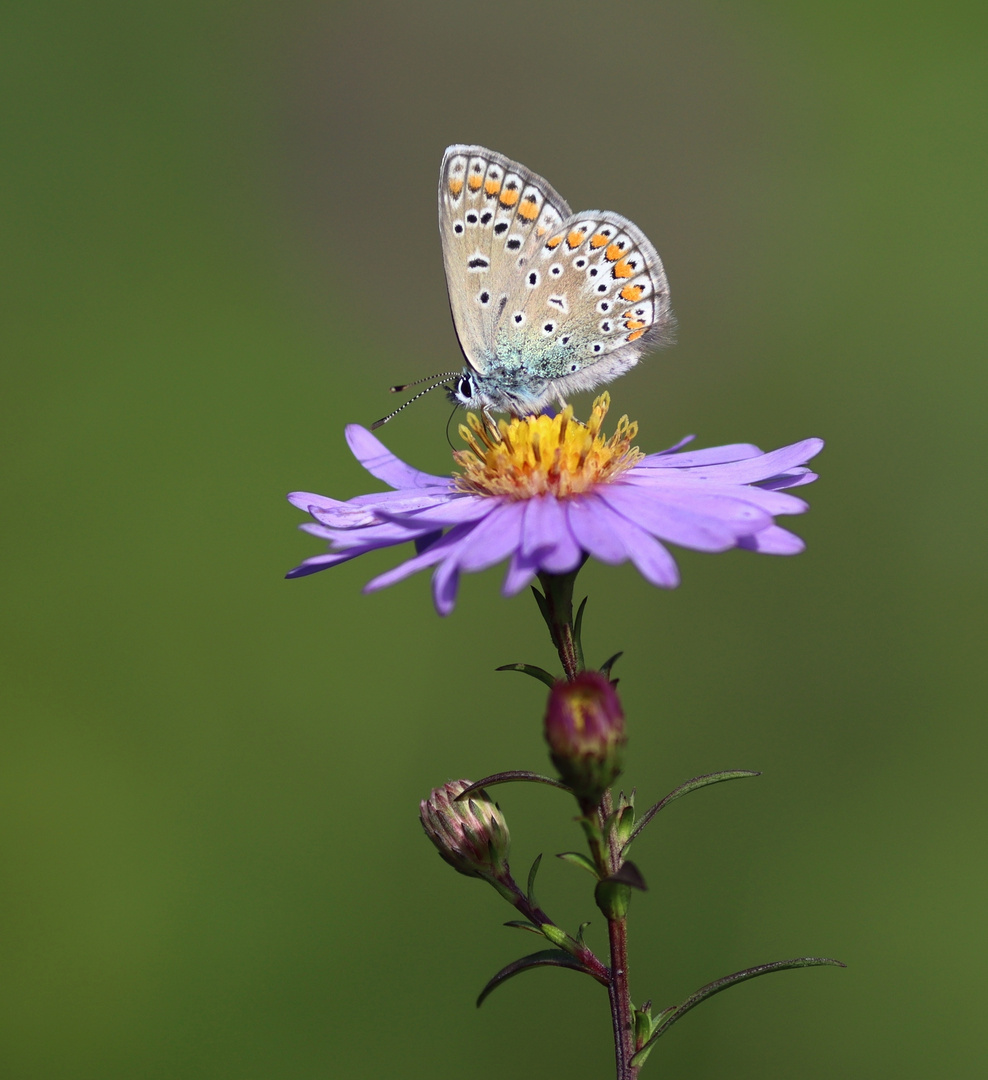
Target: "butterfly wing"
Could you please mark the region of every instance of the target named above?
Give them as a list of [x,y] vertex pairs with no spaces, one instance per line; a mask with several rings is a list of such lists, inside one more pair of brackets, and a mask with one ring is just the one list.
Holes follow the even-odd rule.
[[569,217],[542,239],[538,249],[520,271],[523,281],[522,295],[513,294],[514,306],[509,305],[495,329],[492,342],[496,356],[519,356],[521,364],[531,377],[533,393],[542,388],[545,397],[561,397],[608,382],[633,366],[646,352],[668,340],[674,322],[670,308],[668,282],[658,253],[642,231],[628,219],[609,211],[586,211]]
[[468,364],[479,374],[487,372],[497,359],[498,341],[510,307],[513,312],[521,299],[527,300],[523,274],[525,266],[538,257],[548,236],[555,234],[571,213],[569,206],[546,181],[523,166],[481,146],[453,145],[446,150],[441,167],[438,199],[440,231],[449,299],[455,330]]

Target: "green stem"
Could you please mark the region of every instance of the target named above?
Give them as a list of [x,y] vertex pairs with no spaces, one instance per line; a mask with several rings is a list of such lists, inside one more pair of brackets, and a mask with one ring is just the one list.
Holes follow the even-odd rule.
[[[610,949],[610,958],[608,991],[611,1011],[616,1063],[616,1080],[636,1080],[640,1068],[632,1065],[631,1060],[637,1049],[635,1043],[634,1012],[628,975],[627,918],[608,918],[608,934]],[[606,873],[615,873],[622,864],[621,846],[612,829],[608,839],[608,850],[599,861],[606,859]],[[597,811],[598,819],[603,824],[613,812],[612,796],[609,790],[604,793]]]
[[540,572],[539,579],[544,591],[544,614],[551,638],[559,656],[566,679],[571,682],[585,667],[581,642],[574,628],[573,605],[573,589],[581,564],[573,572],[560,575]]
[[615,1045],[616,1080],[635,1080],[640,1069],[630,1063],[636,1051],[633,1012],[628,979],[627,938],[627,918],[609,920],[608,929],[610,948],[610,979],[608,988]]

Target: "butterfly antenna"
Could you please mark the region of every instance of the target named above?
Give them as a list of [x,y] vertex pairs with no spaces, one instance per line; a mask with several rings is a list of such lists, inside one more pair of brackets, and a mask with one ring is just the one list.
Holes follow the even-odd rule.
[[[428,386],[409,399],[391,413],[376,421],[370,425],[371,430],[376,430],[385,424],[408,406],[429,392],[446,384],[441,381]],[[393,387],[391,391],[400,392],[404,387]],[[458,375],[458,373],[444,373],[444,377],[448,377],[451,375]],[[427,380],[419,380],[415,383],[405,385],[416,385],[421,382]]]
[[433,379],[442,379],[459,376],[459,372],[444,372],[425,377],[405,384],[395,385],[389,388],[390,392],[394,393],[403,392],[412,387]]

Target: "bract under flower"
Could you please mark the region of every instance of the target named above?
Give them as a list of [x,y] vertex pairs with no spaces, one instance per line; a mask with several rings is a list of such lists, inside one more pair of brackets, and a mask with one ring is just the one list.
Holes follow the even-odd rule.
[[738,547],[767,554],[791,555],[803,550],[803,541],[775,523],[775,516],[805,512],[807,503],[784,491],[817,479],[805,464],[823,448],[822,440],[813,438],[767,453],[748,443],[684,452],[691,437],[662,452],[644,456],[631,446],[637,428],[623,417],[609,441],[599,434],[610,396],[598,397],[588,425],[575,420],[569,407],[558,417],[526,417],[500,423],[502,443],[485,438],[476,420],[466,433],[472,449],[456,454],[462,473],[443,477],[423,473],[400,461],[371,433],[358,425],[349,425],[345,433],[352,452],[367,470],[394,490],[342,501],[298,491],[288,499],[315,520],[300,527],[330,543],[330,552],[306,560],[286,576],[304,576],[382,548],[413,541],[417,554],[368,583],[366,591],[376,591],[432,566],[434,599],[439,614],[448,614],[454,606],[460,575],[509,561],[502,592],[510,596],[525,588],[539,572],[562,574],[577,569],[586,554],[611,565],[630,560],[649,582],[669,589],[679,584],[678,570],[665,542],[701,551],[718,552]]

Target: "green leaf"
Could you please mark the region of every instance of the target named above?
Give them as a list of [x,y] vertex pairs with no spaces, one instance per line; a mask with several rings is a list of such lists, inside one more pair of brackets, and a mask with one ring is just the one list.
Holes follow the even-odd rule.
[[735,770],[701,775],[687,781],[671,792],[647,811],[638,822],[631,835],[622,848],[622,854],[638,836],[660,810],[677,799],[691,792],[710,785],[738,778],[758,776],[761,772],[746,770]]
[[529,903],[533,908],[539,906],[535,900],[534,887],[537,874],[542,858],[541,852],[535,859],[529,872],[527,884],[527,896]]
[[550,637],[553,637],[553,627],[552,618],[546,598],[539,590],[532,586],[532,591],[538,605],[541,614],[550,633]]
[[593,975],[586,967],[568,953],[557,949],[550,949],[531,954],[516,961],[502,969],[488,982],[477,999],[478,1008],[490,993],[508,979],[524,971],[541,966],[554,966],[567,968]]
[[522,929],[534,933],[539,936],[543,936],[540,927],[526,920],[511,920],[502,924],[506,927]]
[[600,670],[605,676],[609,677],[611,669],[617,660],[623,655],[623,651],[619,651],[612,656],[602,664]]
[[589,872],[597,880],[599,876],[595,864],[587,855],[579,852],[565,852],[557,854],[557,858],[583,868]]
[[666,1018],[657,1025],[651,1037],[631,1060],[632,1066],[641,1066],[650,1048],[672,1025],[693,1008],[710,997],[736,984],[770,972],[816,966],[828,966],[847,967],[843,962],[828,958],[802,957],[789,960],[779,961],[752,967],[721,978],[700,988],[678,1006],[665,1011],[661,1016]]
[[501,671],[517,671],[531,676],[542,682],[551,688],[558,680],[557,677],[546,670],[538,666],[521,663],[514,663],[499,666],[494,670]]
[[582,642],[582,629],[584,612],[589,598],[587,595],[582,601],[579,606],[574,623],[573,634],[574,642],[580,669],[585,669],[584,652]]
[[454,801],[461,801],[478,789],[514,781],[524,781],[542,783],[571,793],[570,787],[556,779],[525,770],[510,770],[488,776],[471,784],[460,793]]

